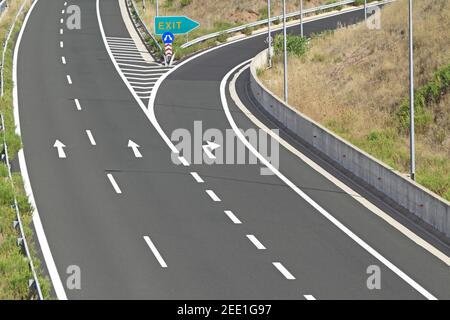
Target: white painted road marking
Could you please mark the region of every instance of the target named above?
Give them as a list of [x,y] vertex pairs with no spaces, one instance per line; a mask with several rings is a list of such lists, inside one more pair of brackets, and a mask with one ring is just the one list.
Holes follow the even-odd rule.
[[64,148],[66,147],[61,141],[57,140],[56,140],[53,146],[54,147],[57,149],[59,159],[60,158],[66,158],[66,153],[65,155]]
[[72,85],[70,84],[72,84],[72,80],[70,75],[67,75],[67,80],[68,84]]
[[264,250],[267,248],[253,235],[247,235],[247,237],[255,246],[258,250]]
[[66,60],[64,56],[61,58],[63,64],[65,65],[66,64]]
[[63,29],[61,27],[60,32],[61,36],[63,33]]
[[242,222],[237,218],[233,212],[229,210],[225,210],[224,213],[231,219],[234,224],[242,224]]
[[205,154],[211,159],[216,159],[216,156],[211,152],[218,148],[220,147],[220,145],[216,143],[209,141],[208,141],[205,143],[207,144],[202,146],[203,149]]
[[80,110],[78,111],[82,110],[81,105],[78,99],[74,99],[77,110]]
[[138,158],[142,158],[142,155],[138,149],[140,146],[131,140],[129,140],[128,143],[128,147],[132,149],[133,152],[135,157]]
[[62,23],[63,25],[64,20],[62,17],[60,20],[61,25]]
[[60,47],[63,48],[64,46],[64,45],[63,41],[60,41]]
[[114,189],[117,194],[122,194],[122,192],[120,188],[115,180],[115,179],[112,174],[107,174],[107,176]]
[[286,279],[291,280],[295,280],[295,277],[279,262],[273,262],[273,264],[282,274]]
[[315,301],[316,299],[314,296],[310,295],[304,295],[304,297],[306,300]]
[[298,187],[269,162],[265,157],[261,155],[249,141],[245,137],[237,126],[231,114],[226,96],[226,87],[229,79],[234,72],[250,62],[252,60],[247,60],[229,71],[222,80],[220,86],[220,94],[223,108],[228,121],[236,135],[248,149],[251,152],[258,158],[258,160],[270,170],[281,180],[303,199],[307,202],[323,216],[365,250],[382,263],[403,280],[429,300],[437,300],[437,298],[393,264],[364,241],[323,208]]
[[166,263],[157,249],[150,238],[151,237],[145,236],[144,235],[144,239],[154,255],[161,266],[163,268],[167,268],[167,264]]
[[197,172],[192,172],[189,174],[191,174],[194,179],[195,179],[197,183],[204,183],[204,181],[199,175]]
[[397,221],[347,185],[333,176],[285,140],[275,133],[252,114],[241,101],[236,91],[236,80],[242,72],[249,68],[249,66],[243,68],[238,72],[230,83],[230,91],[231,97],[235,103],[250,120],[257,126],[263,130],[288,150],[312,168],[345,192],[376,215],[392,226],[411,240],[441,260],[448,266],[450,266],[450,257],[429,243],[402,224]]
[[180,156],[178,158],[183,165],[184,166],[189,166],[189,163],[188,162],[184,157]]
[[96,146],[96,142],[92,134],[91,130],[86,130],[86,133],[90,141],[91,145]]
[[222,200],[213,192],[215,191],[210,190],[206,190],[206,192],[214,202],[219,202]]
[[[67,296],[53,258],[37,207],[32,188],[29,176],[23,149],[21,149],[18,154],[20,166],[20,170],[23,178],[25,191],[33,209],[32,219],[42,254],[44,258],[46,265],[56,296],[60,300],[67,300]],[[34,1],[31,5],[23,21],[22,26],[19,32],[16,43],[13,58],[13,83],[15,84],[13,87],[13,95],[14,117],[16,125],[16,133],[21,136],[19,111],[18,94],[18,84],[17,77],[18,57],[21,46],[21,42],[24,31],[28,23],[29,19],[38,1]]]

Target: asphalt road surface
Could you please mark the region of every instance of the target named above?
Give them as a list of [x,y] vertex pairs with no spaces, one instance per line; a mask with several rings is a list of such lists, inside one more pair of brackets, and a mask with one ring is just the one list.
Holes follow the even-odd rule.
[[[39,0],[32,11],[22,37],[17,61],[18,101],[25,158],[36,204],[57,272],[50,272],[53,281],[60,279],[63,290],[56,285],[58,298],[81,299],[304,299],[311,296],[317,299],[399,299],[450,298],[450,275],[448,266],[384,221],[283,147],[279,151],[279,170],[319,206],[340,222],[368,246],[363,245],[334,224],[277,176],[260,174],[261,164],[197,164],[184,153],[185,165],[172,162],[171,150],[150,121],[143,104],[123,81],[105,46],[105,38],[126,41],[130,38],[122,18],[117,0],[44,1]],[[220,85],[225,75],[236,66],[253,57],[266,47],[263,35],[211,51],[175,69],[161,84],[154,100],[154,111],[161,128],[169,138],[183,127],[193,134],[194,122],[201,121],[203,131],[214,128],[224,132],[231,129],[220,95]],[[362,19],[363,12],[358,11],[305,24],[305,33],[318,32]],[[77,4],[81,10],[82,30],[69,30],[65,27],[66,7]],[[245,130],[256,127],[233,103],[227,90],[228,103],[237,126]],[[248,108],[257,112],[247,89],[248,70],[237,81],[238,93]],[[67,289],[68,267],[76,265],[81,269],[81,289]],[[381,290],[368,290],[369,266],[379,266],[381,274]],[[64,143],[63,156],[54,146],[56,139]],[[322,166],[342,180],[346,180],[326,164]],[[231,151],[221,146],[215,153],[225,155]],[[139,145],[137,151],[128,146],[130,140]],[[445,251],[445,246],[436,242],[438,249]]]

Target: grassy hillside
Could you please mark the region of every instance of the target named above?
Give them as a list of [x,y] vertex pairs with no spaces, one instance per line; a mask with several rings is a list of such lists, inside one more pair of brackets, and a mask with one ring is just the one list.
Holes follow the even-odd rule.
[[[22,186],[21,174],[13,173],[14,189],[9,179],[7,166],[0,161],[0,300],[9,299],[29,299],[28,281],[32,276],[25,255],[17,244],[19,233],[13,226],[13,221],[17,219],[15,211],[11,206],[16,195],[27,239],[32,255],[34,254],[33,234],[30,226],[32,218],[32,211]],[[12,99],[12,59],[15,39],[20,29],[23,15],[21,15],[14,30],[6,53],[4,78],[5,82],[5,94],[0,100],[0,112],[5,116],[6,136],[10,158],[14,157],[21,146],[20,138],[15,133]],[[5,39],[8,30],[23,0],[11,0],[7,11],[0,17],[0,44]],[[48,279],[40,277],[40,282],[43,293],[47,299],[50,294],[50,284]],[[3,131],[0,135],[1,143],[0,150],[3,150]],[[34,264],[39,272],[39,261],[34,258]],[[25,13],[32,2],[27,1]]]
[[[408,64],[408,2],[400,0],[383,9],[381,16],[381,30],[370,30],[364,24],[313,37],[310,43],[308,52],[302,57],[289,56],[289,80],[290,104],[359,147],[403,173],[409,173],[408,99],[409,73]],[[415,33],[414,38],[415,58],[416,112],[417,140],[417,181],[450,201],[450,14],[450,2],[446,0],[414,0]],[[271,90],[282,97],[282,67],[280,56],[273,70],[263,72],[262,79]]]

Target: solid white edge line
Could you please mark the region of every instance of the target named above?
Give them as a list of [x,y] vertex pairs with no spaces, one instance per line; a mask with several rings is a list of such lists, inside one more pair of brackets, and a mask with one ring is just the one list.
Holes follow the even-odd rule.
[[221,200],[215,193],[213,190],[206,190],[206,192],[214,202],[220,202]]
[[231,210],[224,210],[224,212],[234,224],[242,224],[242,223]]
[[74,100],[77,110],[81,111],[82,109],[81,105],[78,99],[74,99]]
[[225,114],[233,130],[238,138],[242,141],[249,151],[253,153],[257,157],[259,161],[275,174],[279,178],[296,193],[339,229],[343,232],[365,250],[396,274],[417,291],[429,300],[438,300],[433,295],[393,264],[354,233],[318,204],[271,164],[267,159],[263,157],[245,137],[236,125],[229,109],[228,102],[226,96],[226,87],[228,80],[234,72],[250,62],[252,60],[250,59],[240,64],[228,72],[222,80],[220,87],[220,96]]
[[[263,33],[250,36],[225,43],[198,53],[178,64],[168,72],[164,73],[156,83],[149,100],[147,108],[143,105],[141,100],[137,97],[121,71],[116,61],[115,61],[111,51],[108,46],[103,27],[100,14],[99,5],[99,0],[97,0],[97,14],[103,39],[108,52],[117,70],[126,84],[127,85],[147,117],[171,150],[175,154],[179,153],[175,146],[166,134],[162,129],[155,115],[155,102],[157,93],[163,81],[180,67],[198,58],[215,50],[217,50],[226,46],[257,37],[263,36]],[[336,12],[331,14],[313,18],[305,22],[305,24],[311,22],[330,18],[339,15],[361,10],[364,8],[356,8],[342,12]],[[298,26],[301,23],[299,22],[288,27],[290,28]]]
[[[162,129],[157,120],[154,112],[156,96],[160,86],[165,79],[179,68],[193,60],[220,48],[256,37],[262,36],[262,34],[256,34],[254,35],[233,41],[208,49],[193,56],[187,59],[163,75],[156,83],[149,100],[148,109],[142,108],[142,102],[137,97],[133,90],[131,90],[142,109],[162,138],[174,153],[180,153]],[[369,246],[314,202],[305,194],[289,181],[288,185],[298,193],[305,196],[310,199],[318,211],[334,224],[346,231],[348,235],[370,253],[389,268],[396,271],[399,276],[422,294],[429,299],[436,299],[436,298],[377,252]],[[97,0],[97,13],[101,31],[106,47],[117,70],[126,84],[131,88],[112,55],[111,51],[108,47],[105,37],[99,9],[99,0]],[[330,18],[342,14],[340,11],[329,15],[326,15],[309,20],[307,23]],[[225,91],[226,82],[222,81],[221,86],[221,99],[225,98],[226,104],[226,97],[222,95]],[[249,62],[249,60],[234,68],[226,77],[227,78],[239,67]],[[363,10],[360,7],[354,9],[343,12],[346,13]],[[298,26],[299,22],[290,26],[290,28]],[[267,162],[262,156],[263,162]],[[269,162],[270,167],[274,168]],[[249,142],[244,139],[247,143]]]
[[88,137],[91,144],[91,145],[96,146],[96,142],[91,131],[92,130],[86,130],[86,133]]
[[108,175],[107,173],[107,176],[116,193],[118,194],[122,194],[122,192],[116,181],[114,177],[110,172]]
[[167,268],[167,265],[165,261],[162,257],[158,250],[150,238],[151,237],[145,236],[144,235],[144,239],[147,244],[151,250],[153,254],[162,268]]
[[249,234],[250,235],[246,235],[246,236],[258,250],[265,250],[266,248],[256,237],[255,235]]
[[[35,231],[47,268],[56,296],[60,300],[67,300],[67,296],[55,263],[40,217],[36,204],[27,168],[26,161],[23,149],[21,149],[18,154],[20,169],[24,185],[25,192],[32,207],[32,219]],[[21,136],[20,118],[19,111],[18,93],[17,70],[18,54],[22,38],[30,16],[39,0],[35,0],[32,4],[23,22],[22,27],[17,38],[16,45],[14,50],[13,65],[13,70],[12,74],[13,78],[13,99],[14,117],[16,128],[16,133]]]
[[195,179],[197,183],[204,183],[204,181],[197,172],[190,172],[191,176]]
[[383,211],[351,188],[343,182],[336,178],[321,167],[315,162],[302,153],[296,148],[290,144],[269,128],[251,113],[242,102],[237,94],[235,85],[237,79],[242,72],[249,68],[250,65],[244,67],[238,72],[230,83],[230,91],[231,97],[234,102],[249,119],[258,127],[263,130],[275,140],[321,175],[334,184],[373,213],[400,232],[412,241],[446,264],[448,266],[450,266],[450,258],[431,244],[420,237],[408,228]]
[[306,300],[313,301],[317,300],[314,296],[310,295],[304,295],[304,297]]
[[279,262],[273,262],[273,264],[284,277],[288,280],[295,280],[295,277]]

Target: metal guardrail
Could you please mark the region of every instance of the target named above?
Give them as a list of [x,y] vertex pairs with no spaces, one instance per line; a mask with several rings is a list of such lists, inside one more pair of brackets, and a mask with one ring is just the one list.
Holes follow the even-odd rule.
[[[40,300],[44,300],[42,292],[32,258],[25,235],[24,229],[16,196],[14,195],[13,203],[10,205],[14,208],[16,215],[16,219],[13,226],[14,228],[18,228],[20,235],[17,241],[17,243],[23,250],[27,258],[29,267],[32,274],[32,279],[30,279],[28,284],[30,289],[30,298],[36,297]],[[10,39],[16,23],[19,16],[22,12],[27,0],[24,0],[15,17],[13,22],[10,27],[6,38],[2,47],[3,48],[2,57],[0,68],[1,76],[1,89],[0,96],[3,97],[4,93],[4,65],[6,52],[8,45]],[[8,170],[8,175],[13,189],[15,189],[11,168],[6,140],[6,128],[3,114],[0,114],[1,122],[1,128],[0,129],[3,133],[3,149],[1,153],[1,160],[5,162]]]
[[[137,9],[136,4],[134,0],[126,0],[128,9],[131,9],[135,12],[130,12],[131,16],[135,23],[136,28],[137,28],[140,35],[145,44],[148,48],[150,52],[157,55],[162,60],[164,56],[164,52],[161,46],[158,41],[153,34],[147,27],[143,21]],[[145,34],[153,43],[154,47],[148,44],[146,37],[145,39]],[[155,46],[157,50],[155,51]]]
[[[32,279],[30,279],[28,285],[30,289],[30,298],[37,296],[39,300],[44,300],[43,296],[37,275],[25,235],[24,229],[21,218],[20,214],[19,207],[16,196],[14,195],[13,203],[10,205],[14,208],[16,215],[16,219],[14,222],[13,227],[18,229],[20,233],[20,236],[17,240],[17,244],[21,247],[25,254],[27,258],[29,267],[32,274]],[[14,181],[12,175],[11,167],[9,159],[8,151],[8,147],[6,141],[6,129],[3,114],[0,114],[1,122],[1,129],[3,133],[3,149],[1,155],[2,161],[4,161],[7,167],[8,171],[8,175],[13,189],[15,189]]]
[[7,0],[3,0],[1,1],[0,2],[0,16],[1,16],[8,6],[8,4]]
[[[221,31],[205,35],[192,40],[182,45],[181,44],[181,48],[186,48],[201,42],[211,39],[215,38],[223,34],[229,34],[242,31],[246,29],[264,25],[268,23],[268,19],[263,19],[265,20],[261,20],[236,27]],[[303,10],[303,14],[317,13],[318,12],[327,10],[346,5],[352,4],[356,2],[355,0],[345,0],[343,1],[337,2]],[[286,18],[292,18],[300,15],[300,11],[296,11],[286,15]],[[270,19],[271,22],[279,21],[284,18],[281,14],[280,16],[275,16]]]

